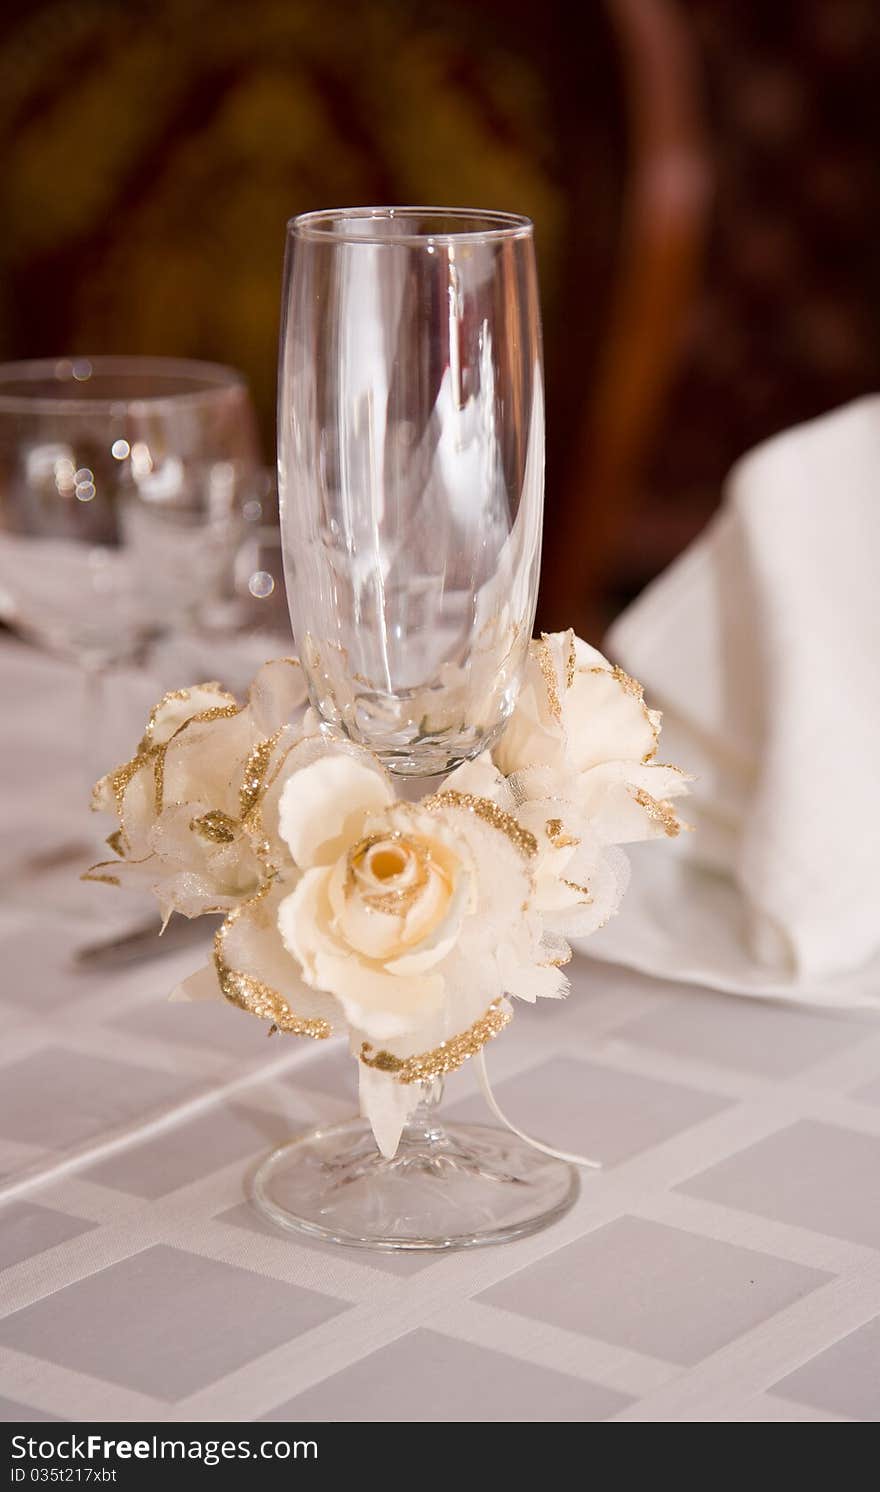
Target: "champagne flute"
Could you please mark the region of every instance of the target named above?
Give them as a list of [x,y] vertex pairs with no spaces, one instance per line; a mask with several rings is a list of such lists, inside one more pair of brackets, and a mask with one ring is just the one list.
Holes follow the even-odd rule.
[[315,708],[326,727],[370,748],[395,772],[422,776],[444,772],[490,746],[511,713],[530,638],[537,595],[543,491],[544,432],[540,328],[531,223],[511,214],[457,209],[383,208],[306,214],[290,225],[279,394],[279,482],[286,577],[293,627]]
[[[312,700],[325,733],[363,744],[402,777],[422,779],[448,771],[493,745],[514,705],[531,635],[537,595],[543,492],[544,423],[540,323],[531,222],[510,213],[414,207],[313,211],[289,224],[279,387],[279,486],[285,573],[293,627]],[[433,1111],[440,1084],[424,1084],[423,1103],[409,1121],[394,1159],[380,1157],[367,1124],[359,1119],[303,1137],[268,1157],[254,1179],[254,1200],[278,1224],[358,1246],[384,1249],[443,1249],[504,1241],[542,1227],[566,1210],[578,1192],[575,1172],[506,1131],[482,1125],[440,1126]]]

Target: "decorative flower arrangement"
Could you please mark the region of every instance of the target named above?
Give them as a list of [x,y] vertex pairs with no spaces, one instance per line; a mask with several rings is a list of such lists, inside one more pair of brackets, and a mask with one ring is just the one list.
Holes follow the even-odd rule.
[[568,940],[595,932],[617,911],[628,880],[623,844],[681,832],[673,800],[687,791],[688,778],[675,767],[655,763],[661,717],[645,705],[642,687],[568,630],[533,641],[518,703],[495,749],[452,771],[440,789],[414,803],[398,799],[392,778],[367,750],[320,733],[296,659],[277,660],[261,668],[243,705],[212,683],[166,695],[154,709],[134,758],[97,783],[92,806],[115,811],[120,824],[108,841],[116,857],[87,871],[88,879],[151,887],[164,917],[224,911],[210,965],[183,982],[172,999],[222,998],[270,1023],[270,1030],[322,1039],[346,1031],[359,1066],[361,1106],[383,1155],[394,1156],[405,1121],[421,1098],[420,1082],[458,1068],[512,1019],[511,999],[561,998],[567,991]]

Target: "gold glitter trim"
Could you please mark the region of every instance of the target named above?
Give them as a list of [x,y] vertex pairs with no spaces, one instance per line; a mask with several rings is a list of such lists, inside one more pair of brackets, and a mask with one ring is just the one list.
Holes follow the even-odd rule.
[[562,708],[558,690],[558,680],[550,649],[550,640],[548,634],[542,633],[540,641],[536,642],[535,647],[537,660],[543,677],[551,714],[557,722],[561,721],[562,715]]
[[451,789],[445,789],[424,799],[419,806],[429,812],[439,808],[450,807],[469,811],[486,823],[504,834],[521,854],[528,858],[536,856],[538,846],[535,836],[512,816],[489,799]]
[[393,1075],[400,1084],[409,1084],[445,1075],[455,1070],[471,1057],[477,1054],[487,1042],[499,1034],[512,1020],[512,1011],[499,1000],[495,1000],[488,1008],[485,1014],[464,1031],[426,1052],[405,1058],[398,1057],[384,1050],[375,1051],[370,1043],[363,1042],[358,1058],[366,1066]]
[[125,850],[124,837],[121,827],[109,834],[105,842],[112,851],[121,858],[124,858]]
[[168,744],[178,736],[187,728],[194,724],[205,723],[224,718],[232,718],[242,712],[243,706],[234,703],[228,705],[211,707],[190,717],[180,726],[174,736],[170,739]]
[[618,665],[612,665],[611,672],[613,676],[625,692],[642,701],[644,695],[643,688],[639,681],[629,675]]
[[559,818],[551,818],[546,821],[545,829],[548,839],[555,848],[573,847],[580,843],[578,838],[567,833],[564,828],[563,821]]
[[569,631],[569,649],[566,661],[566,671],[565,684],[566,690],[570,690],[574,684],[576,673],[576,650],[575,637],[573,631]]
[[614,679],[626,693],[642,701],[644,696],[643,686],[634,678],[617,665],[611,665],[607,667],[598,665],[589,667],[586,672],[596,675],[608,675]]
[[280,735],[280,731],[258,743],[250,752],[246,761],[242,783],[239,795],[239,809],[241,820],[246,819],[256,808],[266,787],[266,776],[273,751]]
[[546,960],[540,966],[545,967],[562,968],[572,961],[573,953],[570,947],[566,954]]
[[149,750],[152,745],[152,737],[157,721],[160,712],[167,703],[187,701],[191,694],[191,689],[179,689],[166,692],[157,703],[153,706],[139,746],[139,753]]
[[[99,862],[91,866],[80,875],[79,879],[84,882],[91,881],[120,886],[121,882],[119,878],[115,873],[120,867],[120,860]],[[124,860],[123,862],[126,866],[146,864],[152,857],[152,853],[136,860]],[[95,874],[106,871],[110,874]]]
[[124,795],[128,786],[140,769],[148,764],[151,759],[152,750],[143,753],[139,752],[130,761],[115,769],[108,777],[118,816],[121,818]]
[[[271,843],[262,819],[262,805],[266,796],[279,777],[292,751],[301,744],[305,737],[300,736],[285,746],[268,775],[263,776],[262,787],[258,789],[256,799],[243,821],[242,826],[250,839],[253,850],[264,863],[264,868],[269,875],[273,874],[276,868],[269,858],[272,851]],[[283,729],[276,734],[274,739],[276,743],[283,734]]]
[[583,897],[585,904],[592,904],[593,898],[590,890],[588,886],[578,884],[565,878],[562,883]]
[[631,788],[630,792],[634,799],[646,812],[651,821],[660,824],[668,837],[677,837],[681,830],[682,826],[678,819],[672,804],[667,800],[657,800],[643,788]]
[[234,705],[237,712],[238,708],[233,696],[223,689],[216,680],[188,688],[168,691],[152,709],[138,749],[138,754],[148,751],[153,747],[152,737],[159,714],[166,704],[190,699],[195,689],[216,694],[227,702],[225,708]]
[[225,959],[224,948],[226,936],[239,917],[253,908],[269,891],[272,882],[267,882],[254,896],[231,911],[215,935],[213,957],[218,980],[222,993],[229,1003],[262,1019],[271,1021],[280,1031],[319,1040],[328,1038],[332,1033],[330,1023],[322,1018],[305,1018],[296,1015],[285,998],[276,990],[255,976],[231,968]]
[[164,743],[154,749],[154,805],[156,817],[161,814],[164,803],[164,778],[165,760],[168,743]]
[[216,843],[231,843],[235,840],[238,826],[235,820],[221,810],[209,810],[206,814],[192,819],[190,829],[205,838]]

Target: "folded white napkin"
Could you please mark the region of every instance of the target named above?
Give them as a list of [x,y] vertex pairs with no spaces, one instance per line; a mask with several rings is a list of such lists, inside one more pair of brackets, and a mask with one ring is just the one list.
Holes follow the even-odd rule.
[[584,948],[595,956],[730,990],[852,1003],[880,1002],[880,397],[872,396],[772,439],[738,462],[728,481],[721,510],[700,537],[616,622],[606,645],[611,657],[644,683],[650,703],[664,710],[663,755],[696,774],[689,816],[697,832],[680,837],[674,857],[641,848],[624,910]]

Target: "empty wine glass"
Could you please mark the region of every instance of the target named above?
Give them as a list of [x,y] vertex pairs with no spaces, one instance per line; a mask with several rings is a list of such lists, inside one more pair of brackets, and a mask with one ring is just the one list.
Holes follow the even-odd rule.
[[279,397],[279,478],[287,583],[292,622],[313,703],[326,726],[374,749],[393,771],[418,775],[443,772],[491,745],[512,709],[534,619],[540,553],[544,439],[540,328],[531,223],[511,214],[413,207],[309,213],[291,224],[286,272]]
[[[417,778],[445,772],[492,745],[514,706],[533,625],[538,578],[543,492],[544,424],[540,326],[532,228],[528,219],[501,212],[402,207],[315,212],[289,224],[279,391],[279,484],[286,581],[294,631],[313,702],[327,735],[341,734],[372,749],[392,771]],[[366,1121],[355,1119],[294,1141],[266,1160],[254,1179],[254,1200],[276,1223],[346,1243],[386,1250],[464,1247],[507,1240],[544,1226],[569,1208],[578,1190],[574,1169],[506,1131],[482,1125],[439,1126],[434,1109],[441,1085],[427,1084],[393,1159],[380,1157]]]
[[259,466],[255,422],[245,382],[234,370],[209,364],[157,358],[100,357],[0,364],[0,586],[5,616],[22,632],[52,650],[92,667],[131,656],[146,637],[188,622],[229,583],[240,529],[241,504]]
[[[93,782],[108,765],[111,702],[102,684],[108,666],[136,659],[149,640],[196,624],[207,607],[231,589],[243,507],[260,470],[257,431],[246,383],[235,370],[207,363],[144,357],[82,357],[0,364],[0,617],[26,638],[81,665],[84,681],[84,777]],[[58,849],[59,860],[85,853],[80,842]]]

